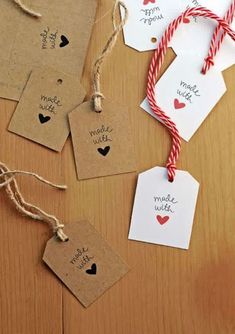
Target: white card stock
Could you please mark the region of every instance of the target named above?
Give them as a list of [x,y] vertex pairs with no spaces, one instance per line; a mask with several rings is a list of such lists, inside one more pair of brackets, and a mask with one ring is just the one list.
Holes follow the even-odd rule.
[[[128,21],[124,27],[124,34],[125,44],[139,51],[151,50],[155,49],[163,34],[165,30],[171,21],[180,15],[184,8],[184,4],[180,1],[175,2],[163,0],[125,0],[125,5],[127,6],[129,13],[129,17]],[[122,9],[121,12],[123,14]]]
[[185,249],[189,248],[195,210],[199,188],[199,184],[188,172],[182,171],[177,171],[174,182],[169,182],[167,176],[167,168],[155,167],[139,175],[134,204],[129,235],[129,239]]
[[[214,107],[226,91],[226,86],[222,74],[213,67],[206,75],[201,74],[201,69],[192,56],[182,54],[177,57],[158,82],[156,86],[156,99],[157,103],[163,110],[173,121],[178,129],[181,137],[188,142]],[[157,116],[154,114],[149,105],[146,98],[141,105],[142,108],[157,119]]]
[[[206,7],[219,16],[223,18],[231,4],[231,0],[199,0],[179,0],[174,2],[162,0],[124,0],[129,12],[129,18],[127,23],[124,28],[124,36],[125,44],[139,51],[144,51],[156,49],[158,43],[169,24],[188,8],[200,6]],[[175,31],[173,39],[170,43],[177,55],[182,53],[196,55],[196,60],[201,67],[208,53],[213,33],[217,25],[215,21],[207,18],[193,17],[185,19],[183,24]],[[222,45],[221,49],[215,59],[215,65],[218,70],[222,71],[231,66],[235,63],[235,44],[228,35]],[[235,21],[230,25],[235,30]],[[122,8],[121,10],[122,15],[124,15]]]
[[[202,67],[204,60],[207,56],[209,49],[213,32],[217,25],[216,21],[206,18],[192,17],[185,20],[184,24],[178,28],[171,42],[171,45],[177,55],[182,53],[196,55],[196,62]],[[215,62],[215,66],[218,70],[222,71],[231,66],[235,63],[235,42],[228,36],[226,36],[220,50],[214,60]],[[184,6],[183,11],[190,7],[204,6],[222,18],[223,18],[231,4],[231,0],[213,0],[215,1],[207,0],[181,0]],[[235,20],[231,25],[232,29],[235,29]]]

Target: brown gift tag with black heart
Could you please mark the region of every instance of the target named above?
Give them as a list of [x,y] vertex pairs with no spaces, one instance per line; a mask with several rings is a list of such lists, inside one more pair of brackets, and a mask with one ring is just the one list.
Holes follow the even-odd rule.
[[103,111],[99,114],[92,109],[92,102],[85,102],[69,114],[69,119],[74,151],[78,179],[85,179],[131,172],[136,170],[136,162],[128,109],[105,100],[103,102]]
[[49,0],[51,1],[39,0],[31,1],[25,4],[42,15],[42,17],[37,19],[31,17],[20,10],[12,0],[0,1],[0,30],[1,34],[0,43],[1,50],[0,57],[1,78],[0,79],[0,96],[15,100],[19,100],[30,73],[37,66],[48,66],[77,77],[80,79],[82,72],[87,49],[95,17],[97,2],[96,0],[66,0],[66,2],[59,0]]
[[32,73],[23,93],[19,103],[9,125],[9,131],[13,132],[45,146],[56,151],[61,151],[69,134],[68,113],[81,103],[85,96],[85,92],[78,79],[69,75],[48,68],[36,69]]
[[[100,76],[104,60],[111,52],[117,40],[118,36],[126,22],[128,17],[128,10],[123,2],[115,2],[112,15],[113,25],[114,29],[103,50],[94,65],[93,72],[93,92],[91,100],[81,105],[69,114],[69,119],[73,144],[78,179],[85,179],[131,172],[136,171],[136,164],[135,155],[128,109],[115,103],[106,100],[101,92]],[[124,11],[124,16],[118,25],[116,21],[116,14],[119,10],[120,5]]]
[[65,225],[64,230],[70,241],[62,242],[57,239],[59,238],[54,237],[48,241],[43,258],[44,261],[63,282],[83,305],[87,307],[103,294],[109,288],[126,274],[129,270],[128,266],[111,248],[107,243],[95,229],[92,225],[85,221],[76,223]]

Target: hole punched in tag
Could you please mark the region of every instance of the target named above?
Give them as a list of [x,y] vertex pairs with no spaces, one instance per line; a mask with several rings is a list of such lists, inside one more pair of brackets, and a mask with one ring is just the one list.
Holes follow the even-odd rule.
[[62,85],[63,81],[62,79],[58,79],[57,82],[58,85]]
[[[103,109],[102,108],[102,100],[104,99],[104,95],[101,93],[101,89],[100,79],[102,67],[105,58],[110,54],[116,43],[118,35],[122,30],[128,19],[128,12],[127,8],[124,3],[120,1],[116,1],[113,9],[112,18],[113,28],[113,32],[109,38],[101,54],[96,61],[94,65],[93,72],[93,92],[94,90],[92,97],[93,104],[93,108],[96,113],[101,113]],[[117,17],[115,17],[118,6],[121,6],[124,10],[124,16],[120,23],[117,26],[116,18]]]
[[157,42],[157,38],[156,37],[152,37],[151,40],[152,43],[156,43]]

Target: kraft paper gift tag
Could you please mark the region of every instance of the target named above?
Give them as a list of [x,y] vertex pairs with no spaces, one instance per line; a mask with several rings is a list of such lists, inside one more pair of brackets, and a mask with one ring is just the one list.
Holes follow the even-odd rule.
[[1,76],[0,81],[0,96],[15,100],[19,100],[30,73],[37,66],[44,65],[69,74],[74,75],[80,78],[82,73],[87,48],[91,33],[96,11],[96,0],[82,0],[61,2],[61,0],[46,1],[31,1],[30,7],[42,15],[38,20],[25,14],[11,1],[0,1],[0,30],[1,34],[0,43],[1,48],[0,59]]
[[126,274],[129,270],[128,266],[111,248],[108,244],[95,229],[92,225],[85,221],[66,225],[64,231],[69,238],[69,242],[61,242],[55,236],[48,241],[43,258],[44,261],[63,282],[83,305],[87,307],[103,294],[109,288]]
[[[136,164],[128,110],[124,107],[112,102],[107,101],[101,91],[101,71],[105,59],[111,52],[123,27],[126,23],[128,18],[128,11],[123,2],[115,2],[112,13],[113,31],[100,55],[98,57],[94,64],[93,71],[93,93],[90,101],[84,103],[69,114],[69,119],[78,179],[85,179],[130,172],[136,170]],[[124,15],[120,23],[117,25],[116,17],[116,13],[119,3],[124,11]]]
[[75,77],[47,68],[41,68],[36,70],[32,73],[9,125],[8,130],[36,142],[56,151],[61,151],[69,134],[68,113],[81,103],[85,97],[85,93],[80,83],[80,80]]
[[126,108],[110,102],[104,99],[103,104],[103,111],[100,113],[95,112],[92,107],[92,102],[85,102],[69,114],[69,119],[72,137],[77,173],[78,179],[84,179],[131,172],[136,170],[136,163],[130,123],[128,112]]

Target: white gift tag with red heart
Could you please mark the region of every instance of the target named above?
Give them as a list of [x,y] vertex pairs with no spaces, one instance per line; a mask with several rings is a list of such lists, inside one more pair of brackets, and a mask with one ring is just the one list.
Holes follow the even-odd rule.
[[155,167],[139,175],[138,180],[133,210],[129,235],[129,239],[185,249],[189,248],[195,210],[199,188],[199,183],[187,172],[177,170],[174,182],[168,182],[167,169],[162,167]]
[[[212,36],[217,24],[215,21],[208,19],[197,17],[193,17],[189,18],[186,18],[184,23],[187,24],[181,26],[177,31],[171,43],[171,45],[177,55],[184,53],[192,54],[197,56],[195,60],[202,66],[204,60],[207,56],[211,41]],[[222,71],[229,67],[235,63],[235,44],[229,36],[227,36],[224,41],[218,54],[215,58],[215,66],[218,70]],[[193,0],[182,0],[184,5],[183,11],[191,7],[203,6],[209,9],[222,18],[225,15],[231,4],[231,0],[199,0],[201,1]],[[231,26],[235,30],[235,19]]]
[[[201,67],[197,64],[192,56],[182,54],[177,57],[158,82],[156,86],[156,99],[158,104],[172,120],[176,125],[181,137],[188,142],[210,112],[221,98],[226,91],[226,86],[223,78],[222,73],[213,68],[205,75],[201,74]],[[142,108],[157,119],[157,116],[154,114],[149,105],[146,98],[141,105]]]
[[[179,16],[185,7],[182,0],[176,1],[175,2],[163,0],[124,0],[125,4],[128,8],[129,16],[128,20],[124,28],[124,34],[125,44],[139,51],[143,51],[152,50],[156,48],[157,42],[159,42],[165,30],[172,20]],[[125,13],[121,10],[122,16]]]

